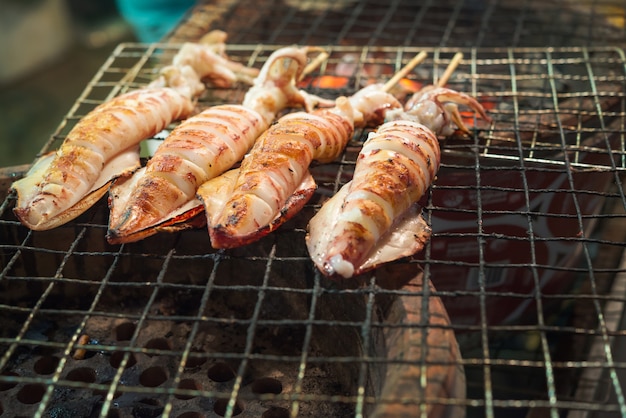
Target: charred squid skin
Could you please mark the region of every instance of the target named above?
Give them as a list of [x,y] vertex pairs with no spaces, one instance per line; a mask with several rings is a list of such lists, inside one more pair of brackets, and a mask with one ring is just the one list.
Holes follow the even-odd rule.
[[[144,88],[120,95],[102,104],[86,115],[74,126],[57,152],[54,161],[47,160],[45,170],[40,167],[32,174],[14,183],[18,198],[14,213],[23,224],[33,230],[45,230],[59,226],[77,217],[103,196],[104,185],[138,167],[139,157],[138,152],[133,161],[118,157],[118,153],[124,153],[142,140],[153,136],[174,121],[188,117],[194,110],[194,98],[200,95],[206,87],[203,82],[211,80],[214,85],[225,87],[239,81],[251,83],[259,71],[230,60],[224,53],[226,34],[220,31],[214,31],[201,39],[199,43],[185,43],[174,57],[172,64],[161,69],[159,77]],[[117,165],[111,165],[112,158]]]
[[[145,235],[138,235],[135,230],[130,232],[124,229],[128,229],[138,222],[149,217],[157,210],[154,206],[154,202],[168,198],[162,195],[163,186],[168,184],[163,178],[151,178],[145,184],[135,202],[132,206],[126,207],[119,219],[119,223],[120,227],[113,227],[109,226],[106,237],[109,244],[118,244],[129,241],[127,237],[132,236],[134,239],[145,238]],[[110,200],[109,207],[114,204]],[[114,200],[114,197],[109,198]]]

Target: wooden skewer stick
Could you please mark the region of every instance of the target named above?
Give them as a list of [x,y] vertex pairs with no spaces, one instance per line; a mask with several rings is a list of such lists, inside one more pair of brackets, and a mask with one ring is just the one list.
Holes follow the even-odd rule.
[[458,66],[460,62],[463,58],[463,52],[457,52],[454,56],[443,74],[437,83],[437,87],[443,87],[448,81],[451,76]]
[[318,67],[325,61],[328,59],[329,55],[326,51],[322,50],[320,50],[320,54],[315,57],[304,69],[298,81],[300,81],[307,75],[313,71]]
[[389,80],[384,84],[383,89],[384,91],[388,91],[395,85],[411,71],[420,63],[427,57],[427,52],[422,51],[414,57],[409,63],[402,68]]

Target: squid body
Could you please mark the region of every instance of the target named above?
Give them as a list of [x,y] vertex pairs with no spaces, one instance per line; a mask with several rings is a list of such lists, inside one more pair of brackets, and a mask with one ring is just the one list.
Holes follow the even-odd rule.
[[468,105],[482,117],[488,119],[482,106],[474,99],[462,93],[441,87],[427,87],[414,95],[403,110],[392,110],[387,113],[387,121],[368,136],[357,158],[353,179],[342,187],[333,197],[326,201],[309,223],[306,241],[309,253],[314,263],[323,274],[335,278],[348,278],[372,269],[381,264],[411,255],[421,250],[430,237],[430,228],[424,220],[418,203],[434,180],[439,168],[441,153],[438,140],[438,135],[450,135],[457,128],[467,131],[462,121],[456,103]]

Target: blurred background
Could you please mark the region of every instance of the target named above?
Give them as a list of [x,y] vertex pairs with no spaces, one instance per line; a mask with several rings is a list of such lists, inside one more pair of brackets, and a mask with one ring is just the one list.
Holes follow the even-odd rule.
[[[101,0],[94,1],[74,0],[0,0],[0,168],[32,163],[37,154],[61,122],[85,87],[118,44],[122,42],[148,42],[157,41],[175,25],[194,2],[190,0]],[[145,24],[145,20],[153,22],[152,28]]]
[[83,1],[79,0],[0,0],[0,108],[0,167],[30,163],[69,110],[88,82],[119,42],[135,40],[135,35],[129,25],[121,16],[114,0]]

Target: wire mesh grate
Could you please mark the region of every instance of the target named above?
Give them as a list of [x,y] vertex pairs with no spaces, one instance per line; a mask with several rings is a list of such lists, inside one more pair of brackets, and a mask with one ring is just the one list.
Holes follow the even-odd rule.
[[[471,93],[486,106],[493,121],[485,122],[465,114],[473,135],[443,141],[442,169],[423,203],[425,215],[434,233],[424,253],[348,283],[329,282],[312,268],[304,243],[307,222],[325,198],[350,178],[359,145],[367,132],[358,132],[340,160],[311,169],[320,189],[299,215],[259,243],[238,249],[213,252],[204,229],[162,234],[129,245],[109,245],[104,238],[107,222],[106,202],[102,202],[73,222],[48,232],[31,232],[20,225],[10,212],[16,198],[9,194],[2,202],[0,224],[2,271],[0,275],[0,409],[35,416],[72,414],[83,416],[242,416],[271,417],[304,416],[384,416],[392,410],[426,416],[463,411],[469,416],[562,416],[625,415],[622,311],[624,303],[623,227],[626,205],[624,190],[624,54],[618,47],[573,47],[565,48],[460,48],[465,57],[449,82],[451,88]],[[328,46],[329,61],[302,83],[307,91],[328,97],[351,93],[368,82],[385,80],[423,48],[430,56],[409,77],[415,87],[436,81],[459,48],[444,48]],[[145,85],[180,46],[172,44],[122,44],[97,73],[42,152],[56,148],[76,121],[93,107],[118,93]],[[240,44],[227,46],[232,58],[258,68],[277,46]],[[200,99],[200,108],[243,97],[245,89],[241,86],[226,90],[210,90]],[[351,74],[337,71],[347,58],[356,64]],[[323,89],[324,76],[343,84]]]
[[174,42],[195,40],[211,29],[226,30],[233,44],[292,44],[387,46],[478,47],[523,47],[623,45],[626,40],[623,2],[608,0],[585,1],[559,0],[532,0],[521,2],[506,0],[483,1],[479,0],[454,1],[450,0],[416,2],[407,0],[394,0],[383,2],[368,0],[288,0],[278,1],[262,0],[221,0],[199,3],[187,20],[169,35],[168,39]]

